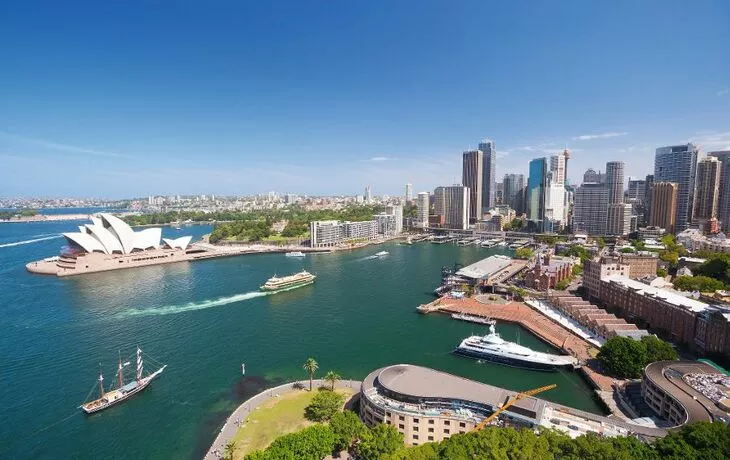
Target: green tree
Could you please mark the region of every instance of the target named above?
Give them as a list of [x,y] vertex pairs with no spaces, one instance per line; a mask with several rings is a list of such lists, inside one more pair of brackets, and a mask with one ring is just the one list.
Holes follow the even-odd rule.
[[656,275],[660,277],[665,277],[668,275],[668,271],[666,269],[659,267],[656,272]]
[[679,357],[677,351],[673,348],[671,344],[653,335],[641,337],[641,342],[646,349],[647,357],[647,364],[651,362],[667,360],[677,360]]
[[233,460],[234,455],[236,447],[236,442],[232,440],[225,445],[224,452],[224,459],[229,460]]
[[365,460],[375,460],[384,455],[391,454],[403,447],[404,440],[403,435],[393,425],[378,424],[362,435],[361,440],[355,448],[357,454]]
[[354,442],[360,439],[367,430],[367,428],[356,413],[348,410],[334,413],[329,422],[329,425],[335,436],[335,451],[347,450]]
[[312,391],[313,383],[313,377],[319,367],[317,361],[310,357],[303,365],[303,369],[307,372],[309,376],[310,384],[309,390]]
[[321,391],[317,392],[309,404],[305,409],[305,415],[307,419],[320,422],[328,420],[341,409],[345,399],[344,395],[335,392],[324,388],[320,388]]
[[598,358],[602,365],[603,365],[615,375],[622,378],[637,378],[641,376],[645,365],[648,362],[646,348],[641,342],[628,338],[619,336],[615,336],[607,341],[601,348],[598,354]]
[[665,437],[655,442],[654,448],[662,458],[683,460],[690,459],[704,459],[717,460],[730,458],[730,428],[719,422],[712,423],[702,421],[683,426],[681,430],[671,432]]
[[274,440],[271,445],[264,450],[254,452],[246,456],[246,460],[319,460],[332,453],[335,443],[335,436],[329,425],[316,424],[298,432],[287,434]]
[[633,253],[636,251],[632,248],[624,247],[626,248],[622,248],[618,251],[621,253]]
[[674,287],[679,290],[686,291],[714,292],[725,288],[725,284],[719,280],[706,276],[679,276],[674,281]]
[[519,259],[529,259],[533,257],[534,253],[535,252],[531,249],[526,247],[524,248],[518,248],[515,252],[515,257]]
[[331,385],[331,390],[334,391],[335,386],[336,382],[340,380],[341,376],[337,373],[333,371],[328,371],[324,378],[324,380],[330,383]]
[[572,267],[572,275],[575,276],[581,275],[583,273],[583,269],[582,265],[577,265],[577,264]]
[[554,288],[557,290],[559,290],[563,291],[567,289],[570,283],[570,279],[564,279],[557,283],[556,283]]
[[597,246],[600,248],[598,249],[603,249],[606,245],[605,239],[602,237],[598,237],[596,240]]

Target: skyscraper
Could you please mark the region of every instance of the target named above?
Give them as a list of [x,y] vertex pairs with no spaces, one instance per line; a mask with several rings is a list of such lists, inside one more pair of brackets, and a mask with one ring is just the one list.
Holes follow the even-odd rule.
[[608,201],[608,192],[605,184],[593,182],[585,182],[581,186],[576,188],[574,194],[573,218],[572,227],[574,232],[583,231],[590,235],[602,235],[606,233],[607,223]]
[[552,173],[552,182],[556,184],[563,185],[565,184],[566,172],[566,159],[563,153],[559,153],[561,154],[550,156],[550,170]]
[[608,204],[607,213],[606,235],[624,236],[630,232],[631,225],[631,210],[632,208],[630,204],[620,203],[613,203]]
[[607,187],[609,204],[614,204],[623,203],[624,187],[624,163],[620,161],[606,162],[605,182]]
[[483,190],[482,181],[484,177],[483,171],[484,165],[483,161],[484,157],[482,150],[471,150],[463,152],[462,184],[470,189],[470,208],[469,213],[471,222],[475,222],[479,220],[483,214],[482,197]]
[[408,183],[407,183],[405,187],[405,198],[407,202],[411,202],[413,199],[413,188],[412,184]]
[[718,198],[718,218],[721,223],[721,227],[724,232],[730,231],[730,150],[718,151],[710,153],[710,155],[717,158],[721,162]]
[[428,192],[419,192],[417,198],[417,226],[423,228],[428,227],[428,222],[430,210],[429,197]]
[[632,201],[640,203],[644,203],[646,192],[646,181],[641,179],[629,179],[628,183],[628,187],[627,198]]
[[459,229],[465,230],[469,227],[470,192],[469,188],[462,185],[454,185],[452,186],[442,186],[438,187],[434,190],[435,208],[436,214],[444,217],[444,224],[446,228]]
[[697,167],[693,212],[693,223],[697,223],[703,225],[710,219],[717,218],[718,212],[718,200],[721,169],[721,162],[714,156],[709,156],[699,161]]
[[525,179],[523,174],[505,174],[503,181],[503,199],[504,203],[515,209],[518,214],[524,212],[522,201],[523,188],[525,187]]
[[600,173],[597,172],[591,168],[590,168],[584,173],[583,178],[583,183],[598,183],[602,182]]
[[543,222],[545,215],[545,191],[547,179],[548,167],[547,161],[545,157],[533,159],[529,164],[529,174],[526,194],[527,208],[527,215],[530,226],[539,231],[543,231]]
[[396,235],[401,233],[403,229],[403,206],[400,204],[386,206],[385,214],[394,216],[394,232]]
[[483,166],[482,189],[482,211],[485,212],[492,208],[495,203],[496,160],[496,149],[493,141],[488,139],[483,139],[479,144],[477,148],[483,152]]
[[[654,181],[659,182],[672,182],[678,184],[678,193],[676,207],[676,220],[675,231],[680,232],[687,228],[692,216],[692,207],[694,199],[694,195],[696,168],[699,154],[699,149],[692,143],[681,145],[661,147],[656,149],[654,172]],[[652,205],[652,212],[656,207]]]
[[654,175],[650,174],[645,176],[645,187],[644,210],[645,208],[643,223],[646,224],[650,221],[650,216],[652,204],[651,201],[652,193],[652,189],[654,182]]
[[372,202],[372,195],[371,188],[368,184],[365,189],[365,199],[367,204],[371,204]]
[[669,233],[673,233],[676,231],[677,205],[679,190],[679,185],[671,182],[654,182],[652,189],[650,220],[649,225],[663,228]]

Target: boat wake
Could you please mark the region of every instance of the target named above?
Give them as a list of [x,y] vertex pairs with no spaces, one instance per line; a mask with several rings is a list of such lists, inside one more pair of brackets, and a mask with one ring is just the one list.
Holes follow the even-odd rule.
[[49,236],[41,238],[38,238],[21,241],[8,243],[0,244],[0,248],[2,248],[22,245],[29,244],[42,241],[59,238],[63,235],[52,235],[54,236]]
[[263,292],[250,292],[242,294],[238,294],[231,296],[214,299],[205,300],[200,302],[192,302],[185,304],[141,309],[133,308],[120,313],[119,317],[152,316],[157,316],[175,314],[211,308],[248,300],[269,295],[271,293]]

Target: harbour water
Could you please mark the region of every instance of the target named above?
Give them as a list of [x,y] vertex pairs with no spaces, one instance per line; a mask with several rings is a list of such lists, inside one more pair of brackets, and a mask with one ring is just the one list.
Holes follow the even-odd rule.
[[[601,410],[590,389],[577,374],[567,371],[545,373],[515,369],[454,356],[451,351],[467,334],[487,332],[484,326],[452,320],[446,315],[417,315],[414,307],[432,299],[430,292],[440,281],[440,267],[458,262],[467,264],[496,252],[509,253],[507,249],[421,243],[410,246],[391,244],[349,252],[309,255],[301,259],[277,254],[246,256],[159,266],[66,278],[32,275],[24,271],[26,262],[57,254],[63,242],[58,233],[75,229],[76,221],[0,225],[0,421],[0,458],[201,458],[226,416],[243,400],[262,389],[289,380],[305,378],[301,365],[310,355],[319,362],[321,375],[333,369],[345,378],[360,379],[376,367],[397,363],[416,363],[518,391],[555,383],[559,386],[541,397],[599,414]],[[94,387],[100,362],[104,368],[107,384],[113,380],[118,350],[131,354],[136,344],[169,367],[147,390],[122,404],[91,417],[84,416],[77,407]],[[304,269],[318,275],[315,285],[267,296],[257,288],[273,274],[290,274]],[[555,351],[517,326],[498,324],[497,329],[504,337],[541,351]],[[209,226],[190,226],[179,229],[163,228],[163,236],[201,235],[210,231]],[[384,249],[391,253],[378,259],[368,257]],[[246,362],[246,378],[240,376],[242,362]]]

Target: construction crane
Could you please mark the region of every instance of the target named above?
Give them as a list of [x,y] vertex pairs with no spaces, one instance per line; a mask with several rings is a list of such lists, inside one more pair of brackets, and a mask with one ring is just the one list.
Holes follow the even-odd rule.
[[484,420],[474,427],[473,431],[477,431],[482,429],[499,416],[504,411],[517,402],[527,397],[549,390],[556,388],[556,384],[549,385],[519,393],[512,397],[504,404]]

